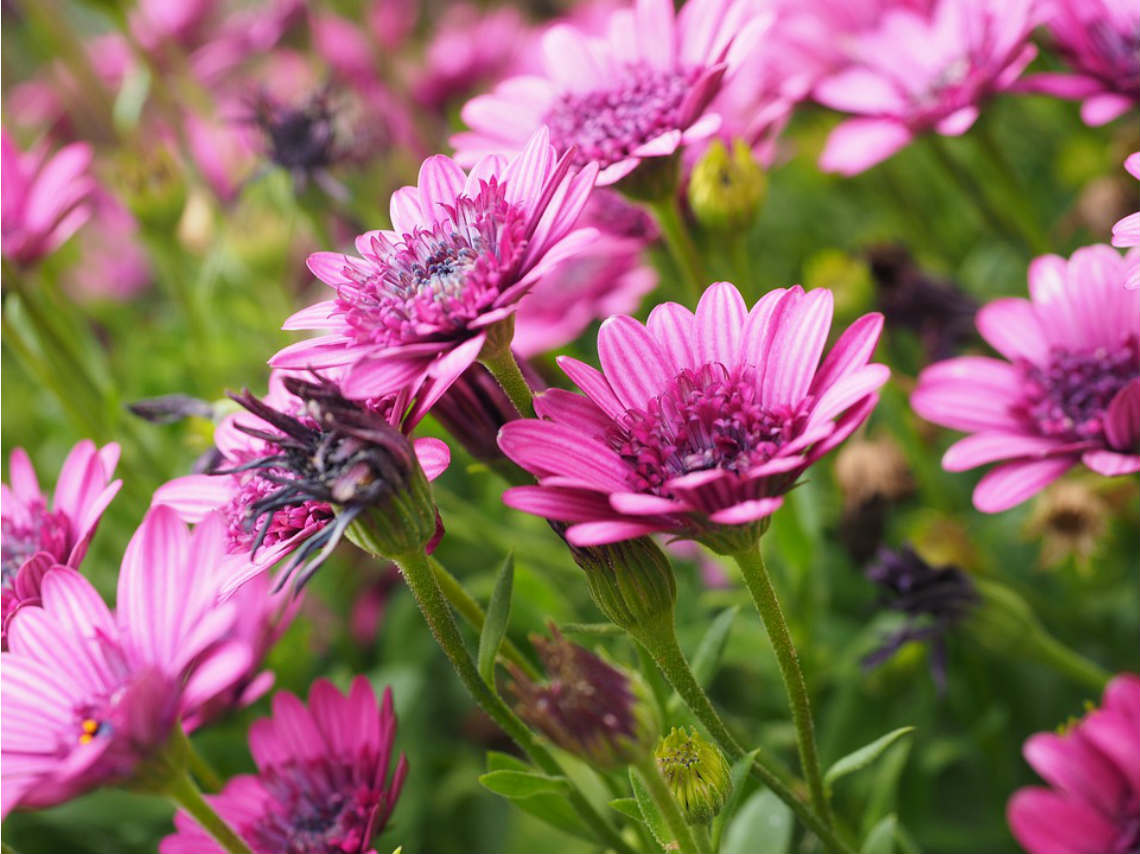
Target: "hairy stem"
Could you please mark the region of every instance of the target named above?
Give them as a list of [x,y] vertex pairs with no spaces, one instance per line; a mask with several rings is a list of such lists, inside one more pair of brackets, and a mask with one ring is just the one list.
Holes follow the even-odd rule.
[[186,743],[188,749],[187,756],[189,769],[204,791],[211,794],[220,791],[223,786],[223,782],[220,776],[209,762],[194,746],[187,738]]
[[637,772],[645,784],[654,803],[664,819],[674,840],[665,845],[666,852],[678,850],[683,854],[704,854],[711,850],[698,847],[691,830],[685,820],[652,755],[648,755],[634,765]]
[[485,350],[480,357],[481,363],[489,370],[520,414],[524,417],[534,417],[533,394],[508,344],[489,351]]
[[170,779],[165,788],[165,793],[174,803],[188,813],[230,854],[251,854],[251,849],[237,834],[234,830],[207,802],[187,772],[183,772]]

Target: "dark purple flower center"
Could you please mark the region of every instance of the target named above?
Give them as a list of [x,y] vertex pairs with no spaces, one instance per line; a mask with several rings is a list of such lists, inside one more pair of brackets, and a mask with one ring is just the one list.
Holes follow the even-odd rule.
[[28,520],[21,525],[11,518],[3,518],[0,524],[0,556],[2,560],[2,583],[5,588],[9,587],[23,563],[34,554],[41,551],[48,552],[62,563],[67,560],[72,543],[72,529],[70,520],[64,511],[48,511],[42,501],[37,501],[26,508]]
[[[259,525],[253,507],[281,489],[281,483],[267,478],[265,474],[284,478],[287,472],[271,470],[267,472],[255,470],[232,475],[237,481],[237,491],[223,512],[226,519],[230,553],[251,552],[265,524],[264,518]],[[303,501],[280,508],[271,514],[260,546],[270,548],[294,537],[306,530],[311,531],[331,521],[334,513],[328,504],[315,501]]]
[[1132,336],[1122,345],[1111,351],[1105,348],[1081,351],[1054,348],[1047,366],[1041,367],[1025,361],[1017,363],[1025,380],[1026,395],[1016,411],[1033,425],[1040,435],[1074,442],[1103,440],[1105,414],[1110,403],[1121,389],[1140,374],[1140,353],[1137,336]]
[[352,284],[341,286],[337,302],[358,343],[387,346],[430,337],[446,337],[460,331],[492,305],[503,290],[510,285],[527,246],[527,218],[523,209],[506,201],[504,186],[495,179],[483,183],[476,197],[460,196],[453,206],[447,206],[448,217],[428,228],[417,228],[395,245],[375,238],[368,258],[346,265],[345,272]]
[[634,472],[633,489],[668,496],[668,481],[690,473],[716,469],[742,474],[774,457],[782,445],[801,431],[808,407],[770,409],[760,403],[755,369],[750,368],[731,374],[717,362],[678,374],[668,392],[648,402],[646,410],[628,410],[625,425],[612,428],[607,438],[611,446],[629,463]]
[[700,68],[658,70],[643,62],[626,64],[623,74],[607,89],[584,93],[568,92],[559,96],[542,120],[549,128],[552,144],[561,153],[576,145],[575,163],[581,166],[595,161],[604,167],[630,156],[638,147],[671,130],[684,130],[691,117],[682,115],[686,97],[703,72]]
[[244,836],[254,842],[255,850],[281,852],[285,854],[306,854],[317,851],[350,854],[363,851],[373,830],[372,821],[383,796],[383,790],[361,784],[352,766],[320,759],[271,767],[260,778],[275,802],[260,818],[242,830]]

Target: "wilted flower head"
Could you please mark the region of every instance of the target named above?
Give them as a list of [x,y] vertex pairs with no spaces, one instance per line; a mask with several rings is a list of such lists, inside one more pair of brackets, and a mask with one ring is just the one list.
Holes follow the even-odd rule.
[[1035,55],[1035,48],[1027,42],[1032,25],[1032,0],[1006,0],[997,4],[983,0],[938,0],[929,16],[903,8],[892,9],[883,16],[877,29],[854,37],[849,49],[851,65],[816,84],[814,98],[827,106],[858,116],[841,123],[832,133],[819,162],[822,169],[848,175],[857,174],[886,159],[918,135],[930,131],[953,136],[963,134],[976,120],[981,102],[992,93],[1009,87]]
[[26,153],[18,150],[6,131],[0,133],[0,152],[2,156],[3,188],[0,194],[0,229],[2,233],[2,254],[7,260],[19,264],[31,264],[52,253],[78,230],[90,217],[88,198],[95,188],[95,180],[88,174],[93,152],[88,143],[71,143],[50,156],[44,143]]
[[748,0],[689,0],[677,15],[670,0],[638,0],[633,7],[612,12],[605,37],[592,37],[569,25],[555,25],[543,36],[545,75],[508,78],[491,94],[475,98],[463,108],[462,117],[472,130],[452,137],[460,162],[471,164],[486,153],[519,151],[537,127],[547,126],[559,155],[570,151],[577,164],[597,163],[599,185],[613,184],[633,171],[645,159],[671,156],[684,145],[711,136],[720,125],[720,116],[706,111],[728,73],[732,73],[770,21],[757,16]]
[[1020,87],[1024,91],[1041,92],[1059,97],[1082,100],[1081,115],[1086,124],[1096,126],[1112,121],[1140,103],[1140,10],[1131,0],[1047,0],[1041,4],[1054,45],[1071,66],[1073,73],[1039,73],[1026,78]]
[[119,457],[120,447],[113,442],[98,450],[91,440],[83,440],[72,449],[62,466],[50,506],[38,483],[31,461],[23,449],[17,448],[11,453],[9,471],[11,483],[0,486],[2,505],[0,512],[2,564],[2,620],[3,642],[6,648],[8,625],[13,615],[23,604],[39,604],[39,588],[44,572],[56,564],[79,567],[103,513],[122,485],[120,480],[110,481]]
[[618,669],[585,648],[569,641],[552,624],[550,640],[535,635],[531,638],[548,676],[545,684],[530,682],[516,667],[511,688],[517,699],[516,710],[521,717],[560,747],[583,758],[601,769],[611,769],[632,763],[649,754],[657,737],[657,724],[643,686],[634,675]]
[[1078,568],[1087,571],[1090,561],[1106,532],[1111,514],[1109,502],[1089,483],[1075,479],[1070,481],[1060,481],[1049,486],[1037,497],[1027,529],[1032,538],[1041,544],[1040,559],[1045,568],[1057,565],[1071,557],[1076,560]]
[[391,214],[394,230],[372,231],[357,237],[358,258],[328,251],[311,255],[308,264],[316,276],[337,290],[337,298],[302,310],[285,323],[288,329],[333,329],[331,334],[287,347],[270,360],[277,367],[319,369],[344,366],[341,388],[351,398],[379,397],[427,383],[437,397],[479,357],[493,326],[512,317],[521,298],[547,273],[593,238],[593,231],[571,231],[593,185],[593,165],[572,175],[568,157],[557,159],[545,130],[540,130],[513,160],[488,155],[468,175],[446,156],[436,155],[423,162],[417,187],[405,187],[392,195]]
[[1036,733],[1023,746],[1024,757],[1049,785],[1019,788],[1007,805],[1007,820],[1017,841],[1030,854],[1095,854],[1130,854],[1140,848],[1140,677],[1127,673],[1118,675],[1106,686],[1101,705],[1060,733]]
[[338,144],[330,93],[322,89],[300,103],[292,104],[279,100],[265,91],[260,92],[252,105],[253,121],[263,134],[269,159],[291,173],[297,183],[302,184],[311,175],[332,165],[337,158]]
[[872,667],[883,663],[907,643],[922,640],[931,646],[931,671],[940,690],[944,690],[946,679],[944,635],[982,602],[967,573],[954,566],[931,567],[909,545],[897,550],[880,549],[877,558],[866,570],[866,576],[883,590],[882,603],[886,608],[903,613],[908,619],[907,625],[887,638],[877,650],[864,658],[864,666]]
[[538,397],[535,410],[543,420],[518,420],[504,426],[499,442],[506,455],[536,476],[540,485],[510,489],[503,498],[511,507],[570,524],[566,536],[575,546],[608,543],[662,531],[699,540],[717,551],[737,551],[754,541],[801,473],[845,438],[868,416],[889,373],[885,365],[867,364],[882,328],[880,315],[866,315],[846,330],[825,360],[820,361],[831,326],[832,294],[824,288],[805,293],[799,286],[771,291],[749,311],[737,289],[728,283],[717,283],[707,289],[694,314],[675,302],[657,306],[644,326],[628,316],[612,317],[602,325],[597,341],[602,373],[570,357],[560,357],[559,365],[587,396],[554,389]]
[[144,762],[161,750],[182,713],[190,712],[241,677],[249,667],[248,650],[225,639],[237,615],[234,604],[218,602],[214,562],[224,549],[224,523],[214,515],[190,533],[169,507],[152,507],[127,547],[119,575],[116,612],[112,614],[89,582],[72,569],[56,565],[42,576],[42,606],[23,608],[11,620],[8,651],[0,653],[3,694],[3,815],[15,807],[41,807],[61,803],[99,785],[128,782]]
[[974,505],[984,512],[1000,512],[1022,502],[1080,462],[1101,475],[1116,476],[1140,470],[1140,293],[1123,286],[1131,270],[1140,263],[1140,249],[1132,249],[1124,259],[1110,247],[1099,245],[1079,249],[1068,261],[1055,255],[1039,256],[1029,267],[1030,300],[1011,298],[995,300],[978,311],[977,326],[983,338],[1008,361],[971,355],[937,363],[923,371],[910,401],[917,414],[940,425],[973,433],[950,447],[941,461],[945,470],[959,471],[994,462],[1003,463],[983,477],[974,492]]
[[[380,706],[366,677],[357,676],[347,698],[329,680],[319,679],[312,686],[307,707],[293,694],[281,691],[273,699],[273,717],[258,720],[250,727],[249,744],[259,773],[232,778],[219,794],[205,796],[212,807],[257,854],[303,854],[316,851],[361,854],[369,849],[372,838],[382,831],[394,809],[409,768],[402,754],[389,775],[397,724],[390,689],[386,689]],[[176,832],[161,841],[160,854],[224,854],[224,849],[184,811],[175,815]]]

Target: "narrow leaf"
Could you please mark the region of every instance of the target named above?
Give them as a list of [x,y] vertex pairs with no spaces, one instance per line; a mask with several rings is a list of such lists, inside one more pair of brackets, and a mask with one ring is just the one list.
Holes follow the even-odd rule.
[[761,850],[767,854],[785,854],[790,848],[794,826],[794,818],[790,808],[776,797],[770,790],[764,789],[751,796],[737,812],[725,832],[720,851],[724,854],[750,854]]
[[860,849],[861,854],[896,854],[895,840],[897,825],[896,814],[892,813],[887,815],[874,826],[865,839]]
[[481,784],[491,791],[511,799],[522,799],[545,793],[565,795],[570,790],[565,778],[530,772],[507,770],[498,770],[481,775],[478,779]]
[[722,657],[733,623],[740,609],[739,606],[731,606],[716,617],[703,637],[692,659],[692,670],[699,684],[707,689],[714,675]]
[[609,806],[626,816],[640,822],[644,822],[643,816],[635,798],[618,798],[609,802]]
[[630,772],[631,786],[644,823],[648,826],[654,837],[661,846],[667,850],[667,846],[672,843],[674,838],[663,817],[658,810],[646,786],[635,770],[631,767]]
[[506,631],[509,617],[514,570],[514,562],[513,553],[508,553],[498,575],[494,590],[490,599],[479,642],[477,660],[479,673],[485,682],[495,689],[494,671],[495,659]]
[[895,742],[914,731],[915,727],[909,726],[897,729],[850,753],[836,761],[827,771],[825,775],[825,784],[830,787],[834,782],[842,777],[863,769],[874,762]]

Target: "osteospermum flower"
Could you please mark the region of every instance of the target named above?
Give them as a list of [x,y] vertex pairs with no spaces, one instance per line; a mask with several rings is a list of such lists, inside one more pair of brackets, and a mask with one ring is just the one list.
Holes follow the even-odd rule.
[[53,252],[77,231],[90,216],[90,207],[85,203],[95,187],[95,181],[88,173],[93,154],[91,146],[85,143],[72,143],[50,156],[43,146],[26,153],[19,151],[4,129],[0,134],[0,153],[4,178],[0,201],[0,247],[5,258],[18,264],[31,264]]
[[587,396],[554,389],[538,397],[535,410],[544,420],[519,420],[504,425],[499,442],[506,455],[536,476],[540,485],[510,489],[503,498],[510,506],[570,524],[566,534],[573,545],[595,545],[666,531],[719,547],[720,537],[752,537],[804,470],[849,435],[868,416],[889,373],[885,365],[867,364],[881,330],[881,315],[866,315],[850,327],[820,363],[831,325],[832,293],[824,288],[805,293],[799,286],[771,291],[749,311],[734,285],[719,282],[704,292],[695,314],[673,302],[657,306],[644,326],[628,316],[612,317],[603,324],[597,339],[602,372],[566,356],[558,364]]
[[1082,100],[1081,117],[1087,125],[1102,125],[1119,117],[1140,103],[1140,7],[1130,0],[1052,0],[1042,4],[1049,30],[1056,48],[1068,62],[1074,73],[1041,73],[1027,77],[1019,88],[1065,98]]
[[1006,510],[1033,495],[1080,462],[1106,477],[1140,471],[1140,292],[1124,289],[1128,271],[1140,263],[1140,250],[1133,249],[1125,259],[1105,245],[1080,248],[1069,261],[1054,255],[1038,257],[1029,266],[1030,300],[1011,298],[996,300],[979,310],[976,326],[984,339],[1008,361],[982,356],[959,357],[935,364],[921,373],[910,403],[919,415],[938,424],[972,433],[947,450],[942,462],[945,470],[960,471],[995,462],[1002,463],[979,481],[973,496],[975,506],[986,513]]
[[547,126],[558,153],[572,152],[577,164],[598,163],[598,185],[613,184],[630,173],[645,159],[667,157],[686,144],[706,138],[717,131],[721,117],[706,110],[721,87],[724,77],[736,68],[770,21],[756,16],[749,0],[690,0],[676,16],[671,0],[638,0],[632,9],[622,9],[611,14],[605,38],[594,38],[569,25],[553,26],[543,37],[545,76],[518,76],[504,81],[491,94],[475,98],[463,108],[462,117],[472,130],[452,138],[459,162],[472,163],[488,152],[518,151],[538,126]]
[[[257,854],[318,851],[358,854],[367,850],[373,837],[382,831],[398,799],[409,766],[402,754],[388,776],[397,726],[390,689],[386,689],[380,706],[366,677],[357,676],[346,698],[325,678],[312,685],[307,708],[294,694],[283,692],[274,696],[272,717],[256,721],[250,728],[249,743],[259,773],[233,777],[219,794],[205,796],[208,802]],[[223,848],[185,812],[175,814],[176,833],[166,837],[159,845],[160,854],[225,854]]]
[[[1129,215],[1120,220],[1112,227],[1112,245],[1122,248],[1140,246],[1140,211]],[[1125,169],[1135,178],[1140,179],[1140,151],[1129,156],[1125,162]],[[1130,270],[1125,285],[1131,289],[1140,288],[1140,264]]]
[[[215,430],[215,441],[223,459],[209,474],[191,474],[168,482],[155,491],[153,502],[174,507],[185,521],[195,523],[219,509],[227,523],[224,590],[231,591],[293,554],[283,579],[308,558],[317,555],[300,581],[316,570],[354,518],[374,495],[354,496],[354,484],[371,473],[377,477],[366,485],[375,493],[393,487],[387,465],[388,452],[379,443],[401,436],[395,425],[411,430],[427,407],[409,412],[407,393],[362,405],[347,402],[331,382],[308,382],[276,372],[271,377],[269,394],[261,401],[246,392],[234,398],[249,411],[229,416]],[[436,438],[419,438],[412,443],[418,462],[430,480],[445,470],[450,459],[447,446]],[[349,506],[350,512],[337,514],[334,506]]]
[[340,381],[345,396],[358,399],[384,396],[428,383],[438,395],[479,357],[495,325],[512,317],[520,300],[543,276],[593,238],[593,231],[571,231],[594,183],[594,165],[571,175],[569,157],[558,158],[545,130],[538,131],[519,155],[509,161],[495,155],[484,158],[467,174],[451,159],[438,154],[423,162],[417,187],[406,187],[393,194],[390,211],[394,230],[371,231],[356,238],[357,258],[333,252],[315,253],[307,263],[316,276],[337,290],[337,298],[302,310],[285,323],[288,329],[332,329],[331,334],[288,347],[270,360],[276,368],[344,368]]
[[1031,0],[991,3],[984,0],[939,0],[929,17],[902,7],[887,12],[878,28],[855,37],[850,45],[851,66],[817,83],[813,97],[824,105],[858,116],[841,123],[830,136],[819,161],[822,169],[849,175],[860,173],[901,149],[919,135],[929,131],[954,137],[967,131],[978,117],[980,104],[988,95],[1009,87],[1035,55],[1035,48],[1027,41],[1033,21],[1030,15]]
[[11,483],[0,486],[2,505],[0,512],[2,571],[2,629],[5,645],[9,620],[23,604],[38,604],[40,582],[45,571],[56,564],[79,567],[103,513],[122,485],[121,480],[110,480],[119,457],[119,445],[112,443],[98,450],[91,440],[83,440],[74,446],[63,464],[50,505],[41,490],[29,457],[23,449],[17,448],[11,453],[9,470]]
[[1006,816],[1014,836],[1029,854],[1129,854],[1140,848],[1140,677],[1128,673],[1117,676],[1106,687],[1101,705],[1060,733],[1037,733],[1024,742],[1023,756],[1051,787],[1026,787],[1018,790],[1009,801]]
[[63,802],[99,785],[129,781],[140,764],[162,748],[181,714],[228,686],[249,667],[246,649],[224,641],[236,615],[233,603],[218,603],[213,564],[224,547],[224,525],[217,516],[203,522],[191,535],[169,507],[152,508],[126,548],[119,576],[116,613],[112,613],[89,582],[70,567],[56,566],[43,575],[40,607],[23,608],[11,619],[8,650],[0,654],[0,681],[3,691],[0,797],[4,816],[14,807],[43,807]]

